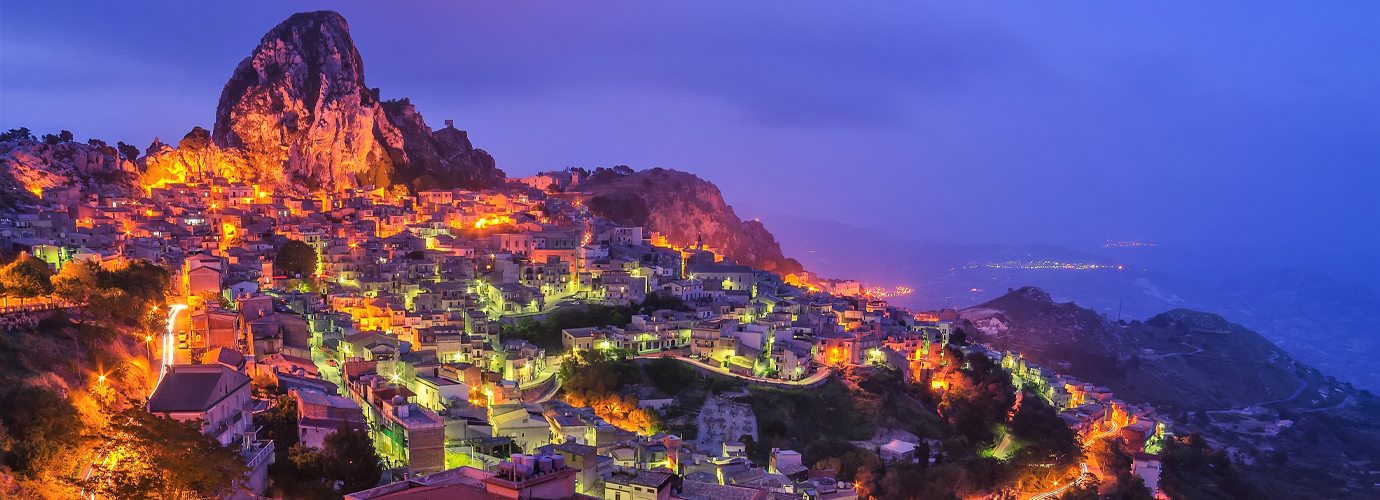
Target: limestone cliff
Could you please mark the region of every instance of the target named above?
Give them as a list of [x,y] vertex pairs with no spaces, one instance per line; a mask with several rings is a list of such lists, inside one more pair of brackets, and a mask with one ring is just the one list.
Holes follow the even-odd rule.
[[739,263],[783,274],[802,270],[800,263],[783,255],[779,244],[768,230],[757,220],[742,221],[725,202],[716,185],[685,172],[656,168],[623,175],[610,171],[597,172],[573,186],[573,190],[587,192],[591,211],[619,224],[640,225],[666,236],[669,243],[678,246],[689,246],[700,240],[707,246],[718,250]]
[[115,196],[128,196],[139,188],[138,177],[135,165],[126,159],[113,147],[98,141],[83,143],[68,141],[39,141],[31,138],[0,142],[0,201],[8,204],[18,201],[32,201],[46,191],[76,188],[81,192]]
[[231,174],[226,177],[255,178],[274,171],[282,173],[262,180],[282,188],[331,191],[365,185],[383,186],[404,183],[423,188],[440,187],[482,188],[501,184],[503,176],[487,153],[473,148],[463,132],[449,128],[433,133],[409,101],[379,102],[378,89],[371,89],[365,84],[363,63],[342,16],[331,11],[294,14],[267,33],[251,54],[238,65],[222,92],[211,137],[217,149],[237,152],[253,172]]
[[460,187],[475,190],[504,184],[505,173],[497,168],[494,159],[484,150],[474,148],[469,140],[466,132],[449,126],[433,132],[407,98],[382,102],[382,106],[390,124],[402,135],[406,162],[395,166],[394,181],[410,183],[417,191],[441,187]]

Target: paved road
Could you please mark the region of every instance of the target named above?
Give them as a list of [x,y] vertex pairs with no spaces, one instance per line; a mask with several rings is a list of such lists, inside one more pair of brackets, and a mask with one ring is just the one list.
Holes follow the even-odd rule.
[[1253,413],[1263,405],[1268,404],[1287,402],[1295,399],[1301,395],[1310,385],[1297,375],[1296,367],[1291,364],[1291,369],[1289,372],[1300,385],[1290,396],[1286,398],[1256,403],[1245,408],[1238,409],[1218,410],[1213,410],[1207,412],[1209,413],[1237,413],[1246,414]]
[[1068,489],[1082,483],[1094,475],[1089,472],[1087,463],[1081,463],[1082,474],[1074,481],[1065,485],[1042,493],[1039,493],[1027,498],[1026,500],[1044,500],[1056,497]]

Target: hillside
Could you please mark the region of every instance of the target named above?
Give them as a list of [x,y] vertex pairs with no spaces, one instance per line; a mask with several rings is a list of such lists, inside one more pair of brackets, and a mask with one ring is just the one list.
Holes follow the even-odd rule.
[[597,172],[573,186],[572,191],[584,191],[591,211],[619,224],[640,225],[666,236],[669,243],[678,246],[688,246],[700,241],[742,264],[782,274],[801,271],[802,267],[796,260],[784,256],[774,236],[757,220],[742,221],[725,202],[717,186],[690,173],[658,168],[624,174]]
[[961,312],[963,319],[974,322],[993,316],[1006,324],[1005,328],[979,330],[978,339],[1003,349],[1016,350],[1037,363],[1106,386],[1129,401],[1196,409],[1231,409],[1289,397],[1301,386],[1300,376],[1307,368],[1281,349],[1251,331],[1213,314],[1178,309],[1161,314],[1145,322],[1117,323],[1073,303],[1057,303],[1039,288],[1025,287]]
[[17,201],[32,201],[45,190],[63,190],[69,187],[70,196],[76,196],[80,193],[94,193],[110,196],[128,196],[138,185],[137,168],[116,148],[96,139],[86,143],[73,142],[70,133],[45,137],[43,141],[29,134],[27,130],[11,130],[0,142],[0,202],[10,205]]
[[1025,287],[959,312],[973,339],[1004,349],[1019,350],[1027,359],[1112,390],[1119,398],[1133,404],[1149,404],[1171,419],[1176,436],[1201,435],[1203,440],[1185,442],[1166,452],[1165,483],[1173,498],[1205,499],[1310,498],[1376,498],[1371,473],[1380,467],[1380,430],[1374,423],[1380,418],[1380,400],[1302,363],[1263,337],[1218,315],[1182,309],[1168,311],[1144,321],[1115,322],[1071,302],[1059,303],[1039,288]]

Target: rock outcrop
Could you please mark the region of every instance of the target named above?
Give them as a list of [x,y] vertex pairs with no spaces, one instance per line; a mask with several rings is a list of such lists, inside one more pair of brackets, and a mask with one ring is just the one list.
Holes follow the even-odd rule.
[[505,182],[505,173],[497,168],[494,159],[484,150],[474,148],[469,140],[466,132],[449,126],[433,132],[407,98],[382,102],[382,106],[390,124],[401,133],[406,163],[395,166],[394,181],[409,182],[417,191],[439,187],[461,187],[473,190],[500,185]]
[[802,271],[800,263],[783,255],[779,244],[768,230],[757,220],[742,221],[725,202],[717,186],[686,172],[656,168],[624,175],[610,171],[597,172],[570,188],[588,193],[588,203],[592,212],[618,224],[639,225],[664,235],[669,243],[676,246],[690,246],[700,241],[739,263],[782,274]]
[[135,165],[120,155],[116,148],[97,141],[82,143],[67,141],[50,142],[24,139],[0,142],[0,201],[9,204],[20,201],[34,201],[48,191],[76,188],[81,192],[111,196],[128,196],[139,188],[138,175]]
[[487,153],[473,148],[463,132],[450,127],[433,133],[408,101],[380,102],[378,90],[366,86],[362,60],[352,40],[344,17],[329,10],[295,14],[268,32],[249,57],[240,63],[223,89],[217,109],[212,139],[218,150],[238,152],[252,172],[225,175],[234,178],[257,178],[282,188],[331,191],[367,185],[413,184],[413,188],[452,187],[482,188],[501,184],[503,176]]

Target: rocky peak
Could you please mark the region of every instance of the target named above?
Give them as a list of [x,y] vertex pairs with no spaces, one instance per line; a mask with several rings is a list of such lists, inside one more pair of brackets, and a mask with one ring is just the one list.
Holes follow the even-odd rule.
[[1029,301],[1050,304],[1054,303],[1049,293],[1037,287],[1031,286],[1026,286],[1011,292],[1013,297]]
[[473,148],[461,132],[458,141],[453,132],[435,135],[407,99],[380,103],[378,89],[370,89],[365,82],[363,63],[343,16],[330,10],[295,14],[269,31],[249,56],[240,63],[225,86],[218,105],[212,139],[217,148],[241,155],[248,171],[231,173],[225,176],[271,183],[290,188],[331,191],[363,185],[384,186],[406,182],[416,187],[489,187],[502,183],[503,176],[487,153]]
[[1220,315],[1180,308],[1162,313],[1147,320],[1145,323],[1162,327],[1179,328],[1207,332],[1226,332],[1231,330],[1231,323]]

